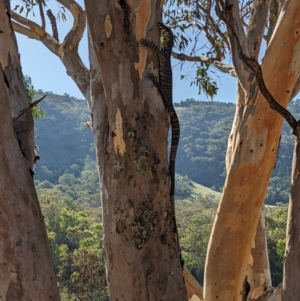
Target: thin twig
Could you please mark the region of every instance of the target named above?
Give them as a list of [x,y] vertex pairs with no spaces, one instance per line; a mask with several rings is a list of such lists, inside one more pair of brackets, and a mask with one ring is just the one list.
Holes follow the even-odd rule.
[[41,23],[42,23],[41,27],[45,30],[46,27],[45,20],[43,5],[43,0],[39,0],[38,3],[40,13],[41,19]]
[[22,115],[31,110],[41,102],[46,96],[45,94],[44,96],[37,100],[29,104],[29,106],[21,111],[20,110],[20,114],[12,120],[15,121],[21,117]]
[[177,59],[181,61],[197,62],[201,62],[207,64],[211,64],[219,70],[224,73],[230,74],[231,76],[236,77],[236,73],[234,67],[230,65],[225,64],[215,58],[204,56],[189,56],[183,53],[177,53],[173,51],[172,52],[172,57]]

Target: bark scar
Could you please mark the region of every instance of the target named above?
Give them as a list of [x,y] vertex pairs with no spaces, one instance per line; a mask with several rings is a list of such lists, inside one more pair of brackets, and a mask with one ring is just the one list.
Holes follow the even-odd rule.
[[106,15],[105,18],[105,24],[104,24],[106,36],[108,38],[110,37],[112,29],[112,25],[110,20],[110,16],[108,15]]
[[116,127],[114,133],[115,135],[113,139],[114,143],[114,149],[116,154],[118,154],[118,153],[123,156],[126,151],[126,145],[123,136],[123,129],[122,125],[123,123],[121,113],[119,108],[117,109],[116,118]]

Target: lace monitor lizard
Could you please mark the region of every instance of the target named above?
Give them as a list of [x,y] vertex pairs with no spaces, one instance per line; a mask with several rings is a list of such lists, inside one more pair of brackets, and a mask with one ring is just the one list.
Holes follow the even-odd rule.
[[171,196],[171,200],[173,208],[173,212],[175,213],[175,205],[174,201],[175,189],[175,162],[178,146],[180,134],[180,127],[178,118],[175,110],[173,105],[172,86],[172,78],[171,55],[172,50],[174,41],[174,37],[172,32],[170,28],[163,24],[159,22],[158,25],[160,32],[160,34],[163,39],[162,43],[162,47],[157,46],[154,42],[144,39],[139,40],[138,43],[148,47],[158,56],[159,60],[159,78],[152,73],[147,74],[147,78],[151,79],[153,83],[161,94],[164,105],[168,112],[170,117],[171,127],[172,132],[171,141],[171,146],[169,158],[170,171],[171,183],[171,188],[170,192]]

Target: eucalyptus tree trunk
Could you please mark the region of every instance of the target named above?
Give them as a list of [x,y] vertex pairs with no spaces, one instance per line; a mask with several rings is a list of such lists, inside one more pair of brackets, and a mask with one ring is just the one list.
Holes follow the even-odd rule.
[[246,277],[246,282],[248,282],[244,284],[244,293],[246,290],[245,284],[248,285],[248,290],[245,295],[245,299],[248,301],[254,300],[264,293],[264,292],[272,287],[271,274],[268,254],[267,243],[266,229],[265,220],[265,210],[263,207],[257,227],[254,241],[252,246],[249,260],[248,265]]
[[20,301],[37,300],[60,300],[56,283],[56,279],[54,271],[43,217],[41,213],[31,173],[33,161],[33,123],[31,112],[27,112],[16,119],[22,109],[28,107],[27,95],[22,80],[22,74],[14,34],[11,30],[10,20],[3,0],[0,0],[0,64],[0,160],[1,164],[0,181],[0,266],[0,299],[4,301],[16,300]]
[[[250,253],[266,191],[276,157],[276,152],[283,119],[275,112],[270,109],[268,103],[258,90],[254,80],[239,62],[231,30],[229,29],[229,35],[233,49],[234,61],[239,78],[245,92],[245,108],[237,137],[217,214],[209,244],[205,269],[204,290],[204,297],[206,301],[226,300],[237,301],[242,300],[243,290],[243,285]],[[299,55],[299,36],[300,18],[296,17],[300,15],[300,1],[292,0],[286,2],[267,49],[262,66],[266,85],[275,98],[285,107],[291,99],[291,95],[298,80],[300,68],[297,63]],[[220,4],[221,13],[227,18],[231,17],[239,37],[243,37],[240,30],[241,26],[237,16],[238,1],[229,1],[224,8]],[[241,39],[241,43],[245,53],[251,53],[245,45],[245,40]],[[287,40],[287,32],[294,33]]]
[[300,204],[300,176],[299,172],[300,166],[300,127],[299,122],[294,132],[296,136],[293,157],[291,181],[291,190],[289,203],[288,216],[286,239],[286,245],[283,279],[282,292],[282,301],[295,300],[300,300],[300,285],[299,287],[300,267],[299,253],[300,247],[300,210],[299,212]]
[[28,107],[28,101],[26,92],[23,83],[23,76],[21,70],[15,35],[11,27],[10,19],[6,11],[6,6],[9,1],[1,0],[1,5],[0,18],[1,22],[0,49],[0,60],[5,76],[7,83],[7,91],[11,113],[14,121],[13,123],[14,131],[20,145],[20,147],[26,159],[28,167],[28,171],[32,172],[35,157],[34,146],[34,130],[33,119],[30,111],[27,111],[19,117],[20,112]]
[[195,278],[189,272],[184,266],[183,273],[185,284],[187,291],[187,295],[189,300],[195,300],[195,301],[199,300],[203,300],[203,290],[202,288]]
[[[243,298],[248,301],[257,297],[272,286],[271,275],[268,253],[265,222],[265,211],[263,207],[260,216],[260,221],[258,224],[252,247],[248,264],[246,276],[243,287]],[[245,105],[245,94],[240,84],[238,84],[236,104],[236,110],[230,134],[228,138],[228,143],[226,155],[226,170],[228,170],[230,166],[234,148],[235,148],[238,137],[238,132],[242,122]]]
[[225,160],[226,170],[228,172],[231,163],[234,150],[236,146],[236,142],[238,137],[238,131],[241,125],[242,120],[245,107],[245,94],[243,89],[239,83],[238,83],[237,87],[236,106],[235,113],[230,133],[228,137],[227,149],[226,154]]
[[100,69],[102,84],[99,84],[99,92],[106,97],[99,99],[91,108],[93,132],[97,149],[97,157],[101,181],[104,234],[104,245],[110,300],[188,300],[183,278],[183,272],[181,267],[174,213],[171,205],[169,175],[167,155],[167,139],[168,127],[165,121],[169,118],[165,111],[161,97],[151,81],[144,77],[149,71],[157,74],[158,62],[157,57],[136,42],[146,37],[159,44],[159,36],[157,24],[161,15],[161,1],[142,0],[138,1],[102,1],[90,0],[85,2],[88,23],[94,49]]

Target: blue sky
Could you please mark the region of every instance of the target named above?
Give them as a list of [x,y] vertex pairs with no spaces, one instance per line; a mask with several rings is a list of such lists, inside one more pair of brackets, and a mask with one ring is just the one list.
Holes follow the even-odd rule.
[[[41,89],[44,91],[51,91],[57,94],[62,94],[66,93],[72,96],[82,99],[83,97],[74,82],[67,74],[65,68],[59,59],[52,53],[40,42],[28,38],[22,35],[17,34],[18,45],[21,56],[21,62],[24,75],[29,75],[32,79],[33,84],[36,90]],[[195,73],[191,63],[185,63],[182,69],[177,61],[173,61],[173,90],[174,102],[179,102],[188,98],[193,98],[199,100],[210,100],[202,93],[198,95],[198,87],[194,86],[189,86]],[[216,101],[235,102],[236,90],[236,80],[227,75],[216,72],[219,75],[216,79],[219,87],[218,95],[213,99]],[[61,41],[71,24],[72,18],[71,14],[67,13],[68,22],[59,21],[58,24],[60,39]],[[84,63],[88,66],[88,58],[87,39],[85,35],[81,42],[79,52]],[[186,80],[180,80],[180,74],[190,74]],[[39,23],[39,18],[32,17],[35,23]],[[57,3],[54,7],[53,12],[57,11]],[[49,23],[46,28],[49,30]],[[82,4],[82,0],[78,2]],[[12,8],[15,6],[12,3]]]

